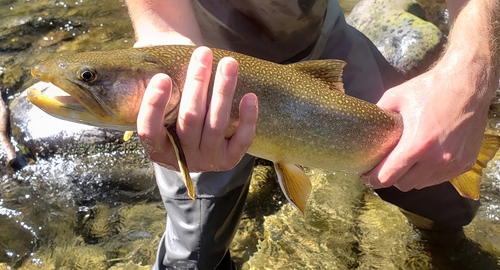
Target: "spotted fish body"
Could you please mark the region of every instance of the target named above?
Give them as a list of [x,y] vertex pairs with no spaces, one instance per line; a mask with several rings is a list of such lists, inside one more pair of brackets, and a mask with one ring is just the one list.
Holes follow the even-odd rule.
[[[341,79],[342,69],[345,63],[338,60],[319,60],[283,65],[220,49],[212,49],[215,63],[224,57],[231,56],[239,62],[239,74],[230,119],[230,124],[226,133],[229,138],[238,122],[238,107],[240,99],[247,93],[254,93],[259,99],[259,114],[255,138],[248,153],[274,162],[282,189],[289,200],[303,212],[310,189],[309,179],[294,164],[330,170],[362,174],[376,166],[397,144],[403,129],[399,114],[382,110],[375,105],[344,94]],[[169,130],[175,123],[182,89],[191,55],[195,46],[158,46],[154,47],[98,52],[87,52],[41,63],[32,69],[32,74],[40,80],[50,82],[72,96],[73,101],[67,98],[47,97],[33,89],[27,95],[33,103],[52,115],[66,120],[122,130],[135,130],[137,116],[144,91],[151,77],[158,73],[167,73],[173,80],[173,90],[165,115],[165,124],[175,146],[182,153],[182,148],[176,137],[175,130]],[[178,156],[181,171],[184,167],[184,178],[190,190],[190,182],[187,165],[183,157]],[[212,71],[211,86],[214,81],[215,65]]]
[[[239,62],[239,75],[231,115],[233,121],[237,122],[239,100],[247,93],[255,93],[259,100],[259,118],[256,130],[256,136],[248,152],[256,156],[270,160],[321,168],[329,170],[363,173],[371,169],[383,159],[399,140],[402,130],[402,124],[398,114],[386,112],[372,104],[344,94],[340,77],[344,62],[336,60],[311,61],[297,64],[282,65],[227,51],[213,49],[215,63],[229,55]],[[184,83],[185,69],[192,53],[193,47],[179,47],[165,52],[154,47],[143,49],[160,60],[170,69],[177,69],[180,62],[184,68],[173,78],[180,89]]]

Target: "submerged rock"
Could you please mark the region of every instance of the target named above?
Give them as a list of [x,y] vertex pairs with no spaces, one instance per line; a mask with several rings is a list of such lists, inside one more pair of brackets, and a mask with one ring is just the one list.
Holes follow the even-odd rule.
[[37,245],[38,239],[34,229],[30,225],[23,221],[23,217],[22,212],[4,207],[0,201],[0,222],[1,226],[0,235],[0,263],[3,262],[8,263],[13,266],[18,265],[28,256],[33,252],[34,252]]
[[307,173],[313,185],[313,189],[307,205],[305,216],[301,215],[299,211],[294,209],[285,199],[276,214],[265,216],[263,222],[254,230],[254,234],[258,239],[257,251],[250,256],[248,261],[243,264],[242,269],[351,269],[356,267],[357,253],[356,219],[360,213],[356,210],[361,204],[365,187],[356,175],[345,175],[341,173],[336,174],[317,170],[311,170]]

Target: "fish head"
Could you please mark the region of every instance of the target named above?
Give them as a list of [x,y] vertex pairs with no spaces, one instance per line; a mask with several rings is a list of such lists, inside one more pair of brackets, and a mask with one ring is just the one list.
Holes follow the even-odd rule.
[[135,130],[137,116],[147,84],[156,73],[166,73],[165,66],[157,59],[146,53],[138,50],[118,50],[103,52],[86,52],[43,62],[32,68],[31,75],[37,79],[52,84],[66,93],[58,96],[45,96],[35,89],[29,89],[28,97],[31,102],[53,116],[76,122],[83,122],[91,125],[112,128],[120,130]]

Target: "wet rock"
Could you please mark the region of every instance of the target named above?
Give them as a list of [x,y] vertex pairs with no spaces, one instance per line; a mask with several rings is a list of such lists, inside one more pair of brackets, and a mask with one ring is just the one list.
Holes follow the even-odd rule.
[[[0,27],[1,38],[0,39],[0,51],[6,52],[19,51],[25,50],[35,44],[37,44],[36,39],[38,38],[38,34],[48,33],[53,31],[70,32],[74,32],[78,27],[82,27],[81,23],[77,21],[69,21],[59,17],[54,17],[63,10],[58,9],[58,11],[45,14],[43,12],[35,14],[31,13],[15,13],[9,14],[2,18],[3,23]],[[72,34],[67,37],[71,38]],[[37,35],[32,34],[37,33]]]
[[[26,259],[32,256],[42,246],[51,244],[46,240],[49,238],[53,239],[54,234],[60,237],[64,236],[73,238],[73,231],[66,229],[69,225],[74,223],[71,218],[60,218],[66,216],[68,209],[60,205],[55,206],[44,200],[37,195],[30,186],[22,185],[14,181],[5,181],[0,184],[0,190],[2,190],[2,196],[0,202],[0,242],[1,254],[4,254],[11,259],[6,262],[12,267],[18,266]],[[56,215],[48,217],[47,213],[57,213]],[[0,260],[5,262],[6,256]]]
[[348,17],[347,22],[365,34],[377,47],[388,61],[408,78],[414,77],[424,71],[439,57],[444,41],[444,37],[440,30],[433,24],[424,20],[425,12],[414,0],[393,0],[389,1],[381,0],[361,0],[354,8]]
[[449,31],[449,20],[448,13],[446,7],[446,0],[416,0],[419,4],[425,11],[425,19],[431,22],[439,28],[443,34],[447,35]]
[[0,262],[7,263],[12,266],[18,265],[28,256],[35,250],[38,241],[36,233],[32,227],[24,222],[22,218],[23,217],[22,212],[12,209],[7,208],[3,206],[3,200],[0,200]]
[[2,73],[4,73],[0,76],[1,82],[1,83],[6,92],[10,90],[10,89],[14,89],[19,88],[23,80],[26,75],[22,67],[18,66],[14,66],[10,68],[5,68]]
[[37,45],[41,47],[46,47],[54,45],[59,43],[62,41],[66,41],[74,38],[73,34],[67,31],[51,31],[37,41]]
[[110,236],[113,234],[117,233],[116,225],[119,221],[116,216],[112,212],[111,208],[107,205],[100,204],[92,207],[84,207],[86,206],[79,207],[78,214],[80,216],[77,228],[76,230],[78,234],[81,234],[86,243],[90,243],[93,244],[97,243],[102,239]]

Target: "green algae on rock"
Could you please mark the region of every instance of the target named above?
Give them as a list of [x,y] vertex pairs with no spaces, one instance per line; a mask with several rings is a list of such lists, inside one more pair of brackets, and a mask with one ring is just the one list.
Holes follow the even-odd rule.
[[377,47],[388,61],[408,78],[415,76],[426,70],[438,57],[444,41],[444,36],[437,26],[423,19],[425,13],[418,3],[413,0],[361,0],[354,8],[346,20],[350,24],[367,36]]

